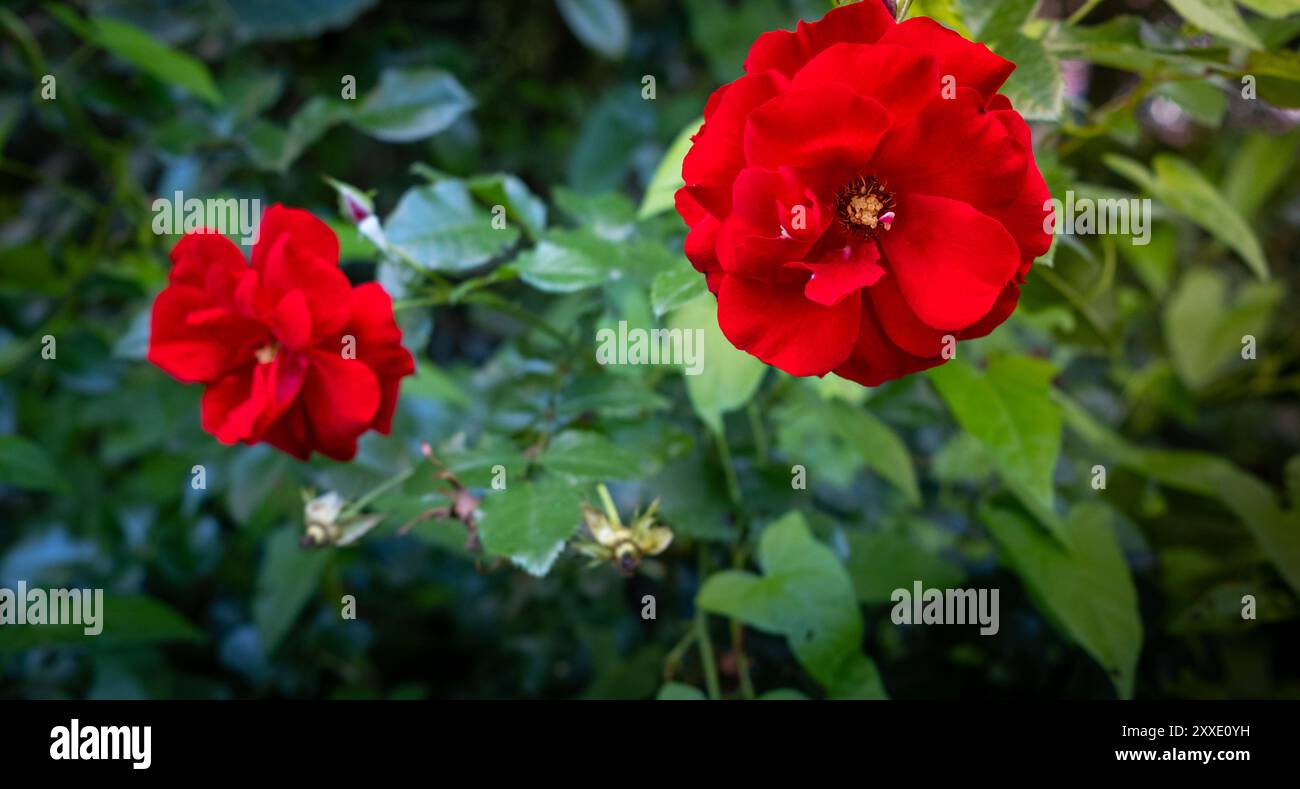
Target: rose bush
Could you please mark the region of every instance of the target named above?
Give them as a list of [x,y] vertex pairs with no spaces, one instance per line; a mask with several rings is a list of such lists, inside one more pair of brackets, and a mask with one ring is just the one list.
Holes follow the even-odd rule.
[[716,90],[704,108],[705,121],[682,165],[684,185],[677,193],[677,209],[690,227],[685,252],[717,297],[719,326],[732,343],[767,363],[799,376],[834,374],[871,386],[944,362],[944,336],[967,340],[988,334],[1011,314],[1033,260],[1051,246],[1049,192],[1035,163],[1029,127],[998,90],[1016,66],[926,17],[897,24],[881,2],[863,2],[834,9],[819,21],[761,35],[750,50],[743,77]]
[[227,237],[207,230],[186,234],[173,249],[169,285],[157,296],[152,313],[148,359],[181,382],[205,384],[202,406],[202,427],[225,444],[266,442],[305,461],[315,451],[342,461],[355,456],[358,436],[369,429],[389,433],[401,378],[414,372],[414,359],[402,345],[389,296],[377,282],[352,287],[339,267],[339,240],[328,226],[305,211],[274,205],[265,213],[250,265]]

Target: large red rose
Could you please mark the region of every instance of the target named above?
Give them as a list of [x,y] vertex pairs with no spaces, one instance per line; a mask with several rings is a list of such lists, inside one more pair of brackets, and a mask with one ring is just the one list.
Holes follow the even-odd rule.
[[388,294],[375,282],[353,288],[340,269],[338,238],[325,224],[305,211],[274,205],[264,214],[250,267],[237,246],[222,235],[208,230],[186,234],[173,249],[169,286],[159,294],[153,308],[148,359],[181,382],[206,384],[202,405],[202,426],[224,444],[266,442],[305,461],[315,451],[342,461],[355,456],[358,435],[372,428],[386,434],[390,429],[401,378],[414,372],[414,360],[403,346]]
[[733,344],[772,365],[798,376],[835,374],[870,386],[943,363],[946,334],[957,340],[984,336],[1010,316],[1031,263],[1050,246],[1048,192],[1034,159],[1029,128],[999,89],[1015,65],[925,17],[896,24],[881,0],[866,0],[829,11],[821,21],[763,35],[751,47],[742,78],[718,89],[706,103],[704,121],[683,164],[684,187],[676,193],[676,206],[690,228],[684,251],[717,297],[719,326]]

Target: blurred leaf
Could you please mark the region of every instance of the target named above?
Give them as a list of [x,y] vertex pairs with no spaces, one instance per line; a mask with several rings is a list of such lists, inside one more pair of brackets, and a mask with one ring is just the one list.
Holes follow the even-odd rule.
[[1224,459],[1205,452],[1147,449],[1132,445],[1099,423],[1060,391],[1055,396],[1071,429],[1090,445],[1116,463],[1173,488],[1216,500],[1243,522],[1265,554],[1276,566],[1293,590],[1300,592],[1300,507],[1283,510],[1274,491],[1268,485]]
[[219,104],[222,99],[207,68],[202,62],[155,39],[146,31],[122,21],[103,17],[95,17],[90,20],[94,33],[94,43],[132,64],[141,70],[162,81],[175,85],[212,104]]
[[1017,33],[1033,14],[1040,0],[959,0],[962,18],[969,29],[969,38],[976,41],[985,42],[1005,39]]
[[39,445],[23,437],[14,435],[0,436],[0,483],[28,490],[36,490],[56,492],[66,492],[68,488],[67,482],[44,449]]
[[1015,63],[1017,67],[1001,90],[1011,101],[1014,108],[1028,120],[1059,121],[1062,109],[1064,84],[1057,58],[1048,52],[1042,42],[1022,35],[1014,35],[998,43],[996,50],[997,54]]
[[701,118],[687,124],[678,134],[659,163],[647,187],[637,214],[638,219],[643,220],[674,208],[676,191],[684,185],[682,177],[682,162],[692,145],[692,136],[699,130],[703,123]]
[[1155,92],[1173,101],[1195,121],[1210,128],[1217,128],[1221,123],[1228,108],[1228,99],[1223,90],[1212,82],[1193,80],[1185,80],[1162,84]]
[[507,556],[515,564],[535,576],[545,576],[564,547],[565,543],[578,527],[580,520],[580,496],[576,490],[563,482],[550,477],[535,482],[511,483],[505,491],[489,491],[482,503],[478,530],[485,551],[492,555]]
[[699,272],[684,258],[678,257],[672,267],[658,274],[652,282],[651,297],[655,316],[660,317],[704,296],[707,291],[706,278]]
[[530,191],[525,183],[514,175],[499,173],[477,176],[468,180],[466,184],[471,193],[484,204],[490,206],[501,205],[505,210],[507,216],[521,224],[532,237],[536,238],[545,231],[547,218],[547,208],[545,203]]
[[1221,190],[1225,200],[1236,208],[1242,216],[1251,219],[1257,228],[1261,225],[1260,209],[1265,206],[1267,199],[1284,180],[1291,169],[1300,140],[1300,130],[1294,130],[1282,135],[1260,132],[1250,133],[1237,145],[1228,166]]
[[1132,698],[1137,663],[1142,644],[1142,626],[1134,583],[1113,531],[1111,511],[1102,504],[1088,502],[1073,506],[1065,520],[1070,548],[1051,539],[1014,509],[992,506],[984,508],[983,519],[1014,571],[1020,576],[1038,607],[1062,634],[1082,646],[1106,671],[1121,698]]
[[663,685],[656,696],[656,700],[708,700],[704,692],[692,686],[680,683],[670,682]]
[[1257,12],[1270,17],[1279,18],[1291,14],[1300,13],[1300,0],[1238,0],[1243,5]]
[[410,142],[426,138],[444,130],[476,105],[471,96],[451,74],[439,68],[386,69],[381,75],[378,86],[368,93],[353,117],[352,122],[370,135],[386,142]]
[[668,319],[669,329],[679,329],[683,332],[701,331],[703,338],[701,350],[701,369],[698,375],[685,375],[688,396],[697,416],[718,435],[723,435],[722,417],[724,413],[743,407],[757,390],[767,368],[756,358],[735,348],[721,332],[716,320],[716,303],[711,296],[702,296],[674,312]]
[[928,376],[962,428],[981,442],[1005,484],[1055,536],[1063,540],[1068,538],[1054,507],[1053,476],[1060,450],[1062,423],[1060,408],[1050,399],[1050,382],[1056,370],[1048,361],[1022,356],[994,356],[988,361],[987,372],[981,373],[959,358],[928,371]]
[[253,618],[265,655],[273,655],[308,601],[317,592],[319,579],[331,557],[329,549],[305,549],[299,546],[300,530],[292,526],[276,530],[267,538],[253,602]]
[[956,588],[964,581],[965,574],[960,567],[928,551],[901,533],[893,532],[866,532],[854,531],[847,534],[850,552],[845,566],[854,583],[858,600],[870,604],[886,604],[891,602],[893,591],[900,588],[911,589],[914,582],[918,580],[927,588]]
[[1229,299],[1227,278],[1215,269],[1199,268],[1187,272],[1165,306],[1162,314],[1164,333],[1175,368],[1188,388],[1199,389],[1214,381],[1233,360],[1242,361],[1243,337],[1253,335],[1258,343],[1266,334],[1272,314],[1284,294],[1279,283],[1250,282],[1240,288],[1234,298]]
[[627,13],[620,0],[556,0],[556,5],[569,28],[580,41],[591,50],[609,59],[621,59],[626,53],[630,36],[630,26]]
[[1170,6],[1189,22],[1209,32],[1252,49],[1264,49],[1263,44],[1245,23],[1232,0],[1168,0]]
[[614,444],[606,437],[593,431],[570,430],[562,433],[552,439],[538,460],[547,469],[570,478],[581,480],[611,480],[636,478],[641,460],[634,454]]
[[513,245],[520,235],[517,227],[493,228],[491,215],[475,203],[463,181],[446,179],[433,184],[410,189],[403,195],[383,226],[385,236],[392,249],[399,255],[423,269],[438,271],[463,272],[483,265]]
[[885,698],[886,692],[873,662],[861,650],[863,627],[851,580],[832,551],[814,539],[802,515],[791,512],[765,528],[760,539],[758,559],[763,575],[729,569],[707,577],[697,596],[697,605],[705,611],[736,619],[763,632],[784,636],[800,663],[832,698]]
[[920,505],[921,498],[910,453],[906,445],[891,428],[864,408],[853,406],[846,402],[837,400],[828,404],[832,424],[842,431],[842,435],[848,444],[859,452],[868,465],[894,484],[913,505]]
[[521,279],[538,290],[554,293],[568,293],[602,285],[618,276],[618,267],[622,256],[618,247],[612,243],[584,230],[557,230],[550,233],[538,243],[536,247],[521,254],[515,263]]
[[374,5],[377,0],[278,0],[272,4],[255,0],[227,0],[241,30],[247,38],[254,40],[282,40],[315,37],[326,31],[346,27],[359,15]]
[[94,651],[136,647],[145,647],[168,642],[201,642],[206,635],[165,603],[143,596],[104,595],[101,608],[97,613],[101,632],[93,636],[85,634],[87,623],[83,614],[83,624],[46,625],[37,627],[23,627],[9,626],[0,628],[0,655],[12,655],[33,649],[46,649],[58,646],[79,647]]
[[[1101,157],[1106,165],[1150,193],[1174,211],[1191,220],[1239,254],[1251,270],[1262,280],[1269,279],[1269,268],[1259,241],[1246,221],[1192,163],[1171,154],[1157,155],[1153,160],[1154,173],[1135,160],[1113,154]],[[1213,211],[1206,211],[1207,206],[1213,207]]]

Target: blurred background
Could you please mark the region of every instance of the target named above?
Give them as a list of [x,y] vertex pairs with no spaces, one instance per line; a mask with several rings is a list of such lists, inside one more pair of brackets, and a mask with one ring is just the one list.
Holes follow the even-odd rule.
[[[1300,697],[1300,311],[1296,302],[1300,121],[1300,18],[1285,0],[1196,15],[1185,2],[917,2],[912,5],[1020,64],[1007,92],[1034,126],[1039,163],[1055,196],[1153,197],[1152,243],[1139,247],[1122,235],[1062,237],[1030,276],[1018,313],[991,338],[961,347],[967,378],[910,377],[871,391],[834,380],[802,380],[738,363],[712,402],[664,368],[601,369],[591,359],[595,327],[625,319],[688,325],[701,288],[680,255],[685,228],[670,207],[682,146],[713,89],[739,76],[747,47],[761,33],[825,14],[825,0],[561,0],[557,2],[138,0],[45,4],[16,0],[0,12],[0,587],[102,587],[110,600],[103,636],[84,639],[74,627],[0,627],[0,698],[417,698],[840,695],[781,629],[695,611],[703,579],[727,567],[753,567],[766,525],[793,510],[834,557],[848,596],[833,623],[816,611],[786,612],[869,656],[890,697]],[[174,195],[257,199],[310,209],[337,230],[348,277],[388,286],[420,372],[406,381],[392,437],[367,436],[355,462],[298,462],[267,447],[224,447],[199,429],[199,388],[180,385],[144,361],[151,301],[165,283],[174,237],[153,232],[153,200]],[[432,519],[399,536],[397,527],[447,500],[420,442],[477,492],[503,464],[537,495],[501,517],[578,524],[577,501],[607,482],[626,520],[658,496],[675,544],[629,579],[566,551],[543,578],[467,549],[463,525]],[[1001,589],[1001,633],[988,639],[971,627],[900,628],[889,621],[890,592],[913,583]],[[354,546],[301,550],[304,497],[329,491],[368,502],[386,520]],[[1035,446],[1018,452],[961,402],[996,411],[995,399]],[[398,253],[380,251],[340,206],[340,194],[377,216]],[[1057,519],[1090,538],[1070,556],[1045,541],[1036,519]],[[503,238],[486,227],[492,205],[505,204],[513,230]],[[542,242],[567,251],[550,269],[533,251]],[[809,490],[790,489],[791,464],[807,466]],[[445,186],[441,206],[419,201],[429,183]],[[340,616],[345,594],[355,598],[357,619]],[[656,618],[642,618],[644,594],[657,599]]]

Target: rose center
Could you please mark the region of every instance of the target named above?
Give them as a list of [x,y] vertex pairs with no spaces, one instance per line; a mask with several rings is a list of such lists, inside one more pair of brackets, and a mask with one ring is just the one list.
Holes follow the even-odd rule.
[[888,231],[894,219],[895,196],[884,188],[884,184],[873,176],[859,178],[842,188],[836,196],[836,209],[841,225],[849,232],[855,235],[868,238],[876,236],[882,228]]
[[269,364],[275,359],[278,352],[278,344],[273,342],[259,348],[255,352],[255,356],[259,364]]

